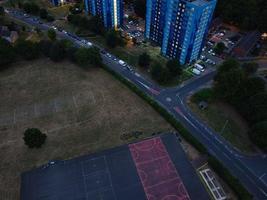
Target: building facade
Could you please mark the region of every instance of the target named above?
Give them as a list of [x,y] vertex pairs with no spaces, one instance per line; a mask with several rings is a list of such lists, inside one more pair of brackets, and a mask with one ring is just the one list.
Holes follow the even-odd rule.
[[99,16],[102,20],[105,27],[108,28],[115,28],[115,29],[121,25],[122,25],[123,19],[123,5],[122,0],[85,0],[85,9],[87,13],[95,16]]
[[216,4],[217,0],[147,0],[146,30],[145,34],[146,38],[160,45],[162,54],[169,58],[175,58],[179,60],[181,64],[190,63],[198,59],[201,50],[204,45],[206,37]]

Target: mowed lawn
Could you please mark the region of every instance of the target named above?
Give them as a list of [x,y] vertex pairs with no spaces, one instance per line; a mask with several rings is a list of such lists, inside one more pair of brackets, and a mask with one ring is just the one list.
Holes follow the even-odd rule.
[[257,150],[255,148],[250,140],[247,133],[249,129],[247,124],[243,118],[230,106],[224,103],[220,102],[214,102],[209,105],[207,109],[203,110],[199,109],[198,105],[194,103],[190,102],[189,105],[193,112],[195,112],[199,117],[219,134],[220,134],[235,147],[243,152],[247,153],[251,153]]
[[[106,72],[99,68],[93,68],[86,71],[68,62],[54,63],[46,59],[35,61],[18,63],[7,70],[0,72],[0,134],[1,138],[0,143],[0,199],[11,200],[19,199],[20,181],[20,174],[22,172],[41,165],[53,159],[67,159],[119,145],[131,141],[122,141],[119,136],[124,133],[129,133],[135,131],[142,131],[145,133],[142,137],[150,136],[154,132],[172,130],[172,127],[147,104],[125,86],[116,80]],[[23,136],[25,128],[36,127],[47,134],[47,141],[41,149],[29,149],[24,145]]]

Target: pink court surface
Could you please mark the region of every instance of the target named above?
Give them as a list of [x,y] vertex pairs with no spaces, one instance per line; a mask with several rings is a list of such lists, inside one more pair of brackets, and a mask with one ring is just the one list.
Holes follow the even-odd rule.
[[154,138],[137,143],[128,145],[131,153],[144,189],[146,195],[148,200],[190,200],[189,196],[181,179],[164,145],[159,136],[158,138]]

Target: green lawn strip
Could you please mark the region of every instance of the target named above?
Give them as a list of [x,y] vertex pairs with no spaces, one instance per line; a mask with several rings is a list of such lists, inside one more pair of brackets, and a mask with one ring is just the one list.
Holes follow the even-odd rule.
[[200,110],[197,105],[193,103],[189,103],[190,108],[203,120],[213,129],[218,133],[222,135],[225,139],[240,150],[244,152],[252,152],[253,150],[248,137],[244,136],[244,130],[237,125],[235,121],[225,114],[222,110],[218,108],[216,104],[212,103],[208,106],[208,108],[204,110]]
[[209,164],[216,172],[234,191],[237,195],[240,200],[252,200],[252,196],[246,189],[239,181],[237,178],[232,175],[228,169],[224,167],[222,163],[214,157],[208,153],[207,149],[179,122],[175,119],[175,117],[163,108],[159,103],[154,100],[149,96],[142,91],[131,82],[123,77],[122,76],[106,66],[103,66],[104,69],[125,85],[143,99],[151,106],[167,121],[173,126],[186,141],[192,145],[200,152],[208,156],[208,162]]

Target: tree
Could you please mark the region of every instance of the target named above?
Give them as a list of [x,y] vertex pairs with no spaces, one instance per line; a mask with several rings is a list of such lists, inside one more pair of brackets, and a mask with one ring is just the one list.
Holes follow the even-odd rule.
[[63,60],[65,57],[65,48],[63,43],[59,41],[55,41],[57,42],[54,42],[50,49],[49,54],[49,58],[53,61],[57,62]]
[[49,40],[41,40],[39,43],[39,47],[42,54],[48,57],[50,52],[50,48],[52,47],[53,42]]
[[48,13],[46,9],[42,8],[42,10],[41,8],[39,14],[41,19],[47,19]]
[[152,78],[160,83],[166,83],[170,77],[169,71],[161,65],[159,63],[155,63],[153,66],[152,64],[151,73]]
[[244,63],[242,66],[243,69],[246,75],[254,75],[257,71],[259,67],[259,65],[257,63],[253,62],[247,62],[249,63]]
[[77,50],[78,52],[78,48],[74,46],[71,46],[67,48],[66,51],[66,56],[70,61],[75,62],[76,62],[76,55],[75,57]]
[[35,3],[34,3],[27,2],[23,4],[23,8],[25,12],[30,14],[37,15],[38,15],[38,14],[40,10],[39,6]]
[[134,10],[136,14],[137,15],[142,18],[144,19],[146,15],[146,1],[144,0],[135,0],[134,3]]
[[171,76],[174,77],[178,76],[182,74],[182,69],[180,64],[178,60],[176,59],[171,59],[173,60],[168,60],[167,64],[166,62],[166,67],[169,71]]
[[133,44],[136,45],[137,44],[137,40],[134,36],[132,39]]
[[225,49],[225,44],[222,42],[220,42],[215,46],[214,51],[216,54],[221,55]]
[[4,16],[5,14],[5,12],[4,7],[0,6],[0,16]]
[[264,150],[267,150],[267,121],[261,121],[263,122],[256,123],[256,124],[252,126],[251,130],[249,132],[249,136],[251,139],[256,145]]
[[238,100],[239,98],[237,94],[238,94],[240,88],[244,81],[244,74],[242,70],[238,68],[236,70],[235,68],[219,74],[218,73],[215,80],[214,87],[215,95],[220,98],[232,104],[238,104]]
[[122,45],[123,42],[117,31],[113,30],[111,30],[107,32],[106,37],[106,43],[109,47],[114,48],[119,45]]
[[0,38],[0,70],[6,69],[8,65],[15,61],[15,55],[13,47],[11,46],[9,42],[4,39]]
[[266,92],[262,92],[254,95],[248,98],[247,99],[247,100],[243,102],[242,101],[243,105],[240,110],[241,112],[251,125],[261,121],[266,121],[267,119],[267,94]]
[[139,58],[138,62],[139,66],[144,67],[148,67],[150,64],[151,60],[150,56],[146,53],[144,53],[140,55]]
[[267,11],[266,13],[267,8],[267,4],[265,0],[245,0],[247,1],[239,0],[220,0],[222,1],[218,1],[218,4],[216,10],[216,15],[222,18],[223,20],[233,24],[239,26],[243,29],[247,30],[254,29],[258,29],[263,32],[267,31],[266,21]]
[[[230,58],[231,59],[228,59],[221,64],[223,65],[220,65],[218,71],[217,76],[219,76],[219,75],[232,69],[239,69],[240,67],[240,65],[238,61],[234,59]],[[215,78],[216,80],[216,75]]]
[[75,54],[75,59],[76,61],[81,67],[86,68],[90,67],[90,65],[99,66],[103,65],[102,64],[102,59],[98,49],[94,48],[81,48],[77,50]]
[[26,60],[32,60],[38,58],[40,54],[39,47],[37,43],[33,43],[33,42],[26,40],[18,39],[20,40],[17,40],[14,47],[17,54]]
[[48,14],[46,20],[49,22],[53,22],[55,20],[54,17]]
[[53,41],[56,40],[57,35],[55,31],[56,30],[50,29],[47,31],[47,37],[48,35],[49,39]]
[[24,136],[23,139],[25,144],[30,148],[39,148],[44,144],[47,137],[45,133],[44,135],[39,129],[35,128],[29,128],[24,132]]
[[100,35],[104,34],[105,30],[104,27],[103,22],[99,16],[94,16],[90,18],[88,22],[88,26],[89,30],[95,33],[96,34],[102,34]]

